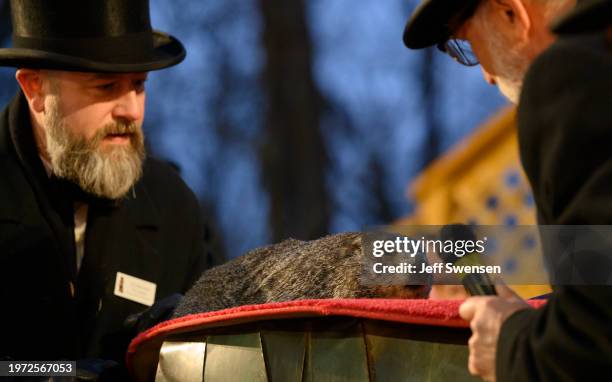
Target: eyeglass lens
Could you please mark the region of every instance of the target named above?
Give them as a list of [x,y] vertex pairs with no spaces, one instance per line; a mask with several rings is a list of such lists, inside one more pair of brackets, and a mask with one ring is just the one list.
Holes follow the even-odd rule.
[[469,42],[465,40],[455,39],[451,38],[444,43],[443,50],[450,56],[458,62],[464,65],[469,66],[474,66],[479,64],[479,60],[473,52],[472,48]]

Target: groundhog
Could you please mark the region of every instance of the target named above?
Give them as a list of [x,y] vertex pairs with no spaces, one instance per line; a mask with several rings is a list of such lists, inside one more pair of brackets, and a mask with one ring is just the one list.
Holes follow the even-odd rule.
[[[286,240],[280,243],[256,249],[227,263],[204,272],[191,289],[187,292],[174,313],[174,318],[189,314],[214,311],[237,306],[306,299],[351,298],[427,298],[431,284],[412,285],[408,282],[404,283],[393,282],[394,285],[374,285],[363,280],[364,266],[369,260],[365,257],[362,245],[362,235],[358,233],[344,233],[329,236],[313,241]],[[418,256],[409,260],[415,263],[425,260]],[[401,275],[406,278],[410,275]]]

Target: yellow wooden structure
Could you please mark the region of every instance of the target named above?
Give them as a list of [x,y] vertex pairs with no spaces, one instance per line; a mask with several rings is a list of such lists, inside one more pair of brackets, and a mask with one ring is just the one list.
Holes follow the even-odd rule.
[[[442,225],[452,223],[505,226],[536,225],[535,207],[530,187],[520,164],[514,108],[506,108],[498,113],[455,147],[428,166],[408,187],[408,197],[415,202],[415,210],[413,215],[395,222],[393,226],[410,225]],[[540,285],[522,285],[513,287],[522,297],[531,297],[549,292],[551,287]],[[525,272],[532,268],[533,264],[514,264],[516,272]],[[460,291],[456,288],[450,288],[439,297],[453,297]],[[539,251],[539,248],[519,249]],[[541,259],[541,255],[537,254],[534,259]]]

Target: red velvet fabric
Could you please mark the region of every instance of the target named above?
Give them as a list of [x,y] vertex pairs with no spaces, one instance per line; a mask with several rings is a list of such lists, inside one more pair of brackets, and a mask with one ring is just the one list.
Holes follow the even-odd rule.
[[[211,312],[190,315],[163,322],[137,336],[129,346],[126,358],[129,367],[131,358],[144,343],[172,333],[173,334],[209,327],[224,326],[248,322],[286,318],[328,316],[349,316],[395,322],[426,325],[468,328],[468,323],[460,318],[458,309],[463,300],[362,299],[327,299],[325,300],[299,300],[287,302],[244,306]],[[527,302],[535,308],[542,306],[547,301],[543,300],[532,300]]]

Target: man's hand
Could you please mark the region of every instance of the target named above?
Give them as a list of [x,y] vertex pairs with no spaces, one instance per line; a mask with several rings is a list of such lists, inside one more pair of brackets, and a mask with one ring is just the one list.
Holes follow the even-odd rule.
[[504,285],[497,284],[496,289],[499,296],[484,296],[470,297],[460,306],[459,311],[461,317],[470,322],[472,335],[468,342],[470,353],[468,363],[468,369],[471,374],[479,376],[488,381],[495,381],[496,377],[495,365],[497,344],[500,329],[505,319],[518,310],[529,308],[530,306],[510,289]]

